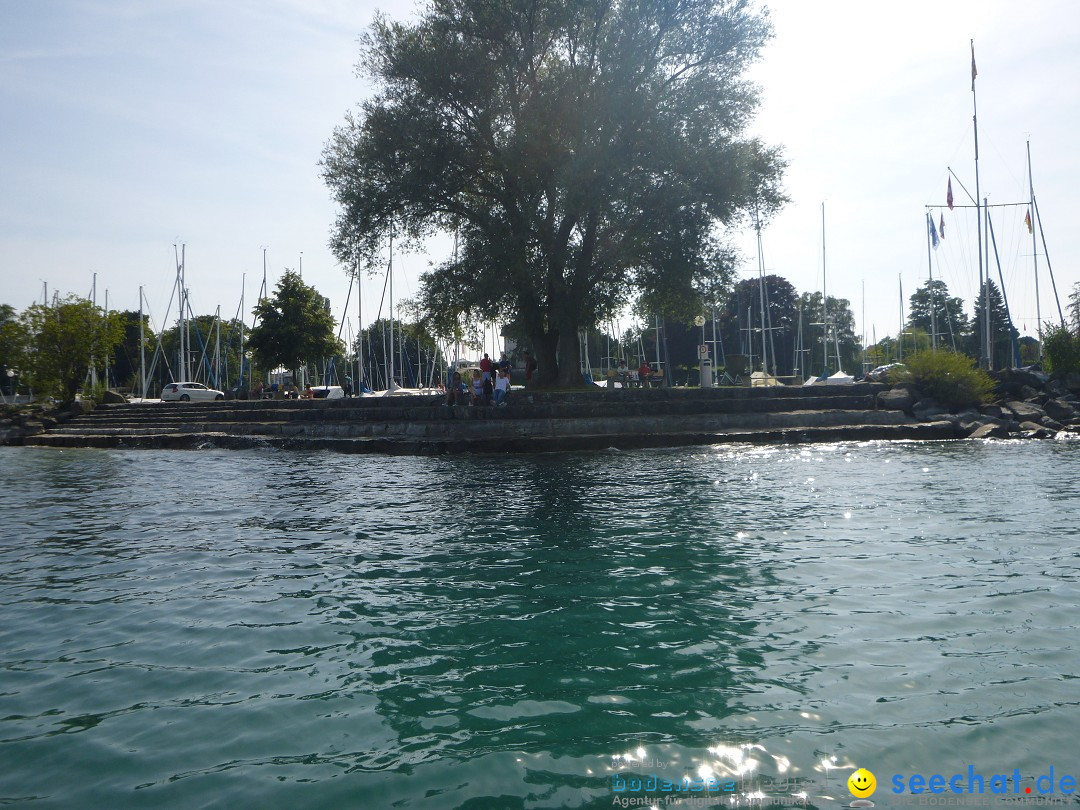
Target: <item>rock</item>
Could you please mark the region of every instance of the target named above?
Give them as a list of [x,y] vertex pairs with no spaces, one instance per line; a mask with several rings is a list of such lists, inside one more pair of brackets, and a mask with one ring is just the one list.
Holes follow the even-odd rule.
[[1050,394],[1056,397],[1064,396],[1068,394],[1068,390],[1062,382],[1062,381],[1054,379],[1046,385],[1045,390]]
[[1056,420],[1063,422],[1069,421],[1075,417],[1076,411],[1070,404],[1059,399],[1049,399],[1042,407],[1046,414]]
[[878,407],[883,409],[894,410],[910,411],[916,400],[911,391],[904,387],[899,386],[890,390],[879,392],[877,396]]
[[1065,387],[1074,393],[1080,394],[1080,373],[1076,372],[1070,372],[1065,375],[1064,382]]
[[76,400],[70,404],[68,410],[71,415],[76,416],[89,413],[94,410],[94,403],[88,400]]
[[997,418],[1000,418],[1004,415],[1001,407],[997,405],[981,405],[978,410],[980,414]]
[[1013,400],[1007,403],[1008,410],[1012,412],[1016,419],[1022,422],[1026,420],[1037,420],[1043,417],[1045,414],[1042,408],[1032,404]]
[[1034,367],[1026,367],[1024,368],[1009,369],[1002,372],[1003,381],[1016,382],[1038,389],[1042,389],[1050,380],[1049,375]]
[[921,421],[932,421],[949,411],[933,399],[921,399],[912,406],[912,412],[915,417]]
[[110,389],[106,389],[103,394],[102,402],[106,404],[124,404],[128,401],[124,396]]
[[[1040,426],[1035,429],[1022,431],[1021,436],[1022,438],[1033,439],[1045,439],[1054,437],[1054,432],[1046,428]],[[1023,423],[1030,425],[1031,423]]]
[[971,433],[969,434],[968,438],[977,439],[1000,438],[1008,438],[1009,432],[1005,426],[994,424],[986,424],[978,427]]
[[1028,385],[1021,385],[1020,391],[1020,395],[1024,400],[1029,401],[1040,396],[1040,391]]
[[1056,431],[1062,430],[1065,426],[1061,423],[1048,416],[1046,416],[1040,420],[1040,424],[1044,427]]
[[1039,431],[1044,427],[1039,423],[1028,421],[1022,421],[1019,426],[1020,431],[1025,432]]

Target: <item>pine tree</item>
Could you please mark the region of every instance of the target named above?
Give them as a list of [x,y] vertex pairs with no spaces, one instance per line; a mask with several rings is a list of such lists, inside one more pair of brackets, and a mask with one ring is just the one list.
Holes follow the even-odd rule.
[[991,359],[990,368],[1004,368],[1012,366],[1018,361],[1014,353],[1014,347],[1019,337],[1017,330],[1011,326],[1007,310],[1000,291],[993,281],[988,281],[982,286],[974,303],[975,316],[972,322],[972,333],[968,343],[968,353],[974,357],[983,357],[985,340],[983,332],[986,284],[989,284],[989,297],[991,344]]

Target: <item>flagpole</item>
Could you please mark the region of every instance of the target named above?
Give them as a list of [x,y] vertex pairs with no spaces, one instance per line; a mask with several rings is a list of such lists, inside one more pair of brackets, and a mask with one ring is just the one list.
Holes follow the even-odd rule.
[[973,97],[973,116],[975,172],[976,190],[975,199],[977,211],[977,223],[979,272],[980,282],[983,286],[984,298],[984,324],[983,364],[988,370],[992,365],[991,361],[989,315],[989,298],[988,273],[984,279],[984,267],[982,225],[982,212],[980,208],[981,195],[979,173],[979,158],[977,116],[977,98],[975,88],[975,81],[977,73],[974,51],[973,39],[971,39],[971,86]]
[[931,345],[932,351],[936,351],[937,334],[936,319],[936,306],[932,267],[932,254],[931,250],[934,232],[933,229],[932,213],[927,212],[927,240],[929,279],[930,305],[931,315]]

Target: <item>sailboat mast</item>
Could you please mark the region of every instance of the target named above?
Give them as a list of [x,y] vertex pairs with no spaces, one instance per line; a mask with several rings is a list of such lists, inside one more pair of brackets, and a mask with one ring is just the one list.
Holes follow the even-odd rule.
[[977,218],[978,250],[979,272],[980,282],[983,286],[984,298],[983,341],[983,355],[984,367],[988,369],[992,366],[989,315],[989,272],[984,273],[983,239],[982,228],[982,211],[980,207],[981,194],[979,172],[979,157],[977,115],[977,99],[975,87],[975,81],[977,74],[973,42],[973,38],[971,42],[971,85],[973,100],[974,159],[975,167],[975,179],[976,189],[975,198]]
[[1035,288],[1037,321],[1037,329],[1039,342],[1038,357],[1041,362],[1043,355],[1043,342],[1041,308],[1039,285],[1037,250],[1037,245],[1034,224],[1032,220],[1034,204],[1034,196],[1031,160],[1030,139],[1026,143],[1029,180],[1029,194],[1030,204],[1027,216],[1027,222],[1032,238],[1034,284]]
[[825,207],[824,202],[821,204],[822,220],[822,258],[823,280],[822,290],[823,304],[823,322],[824,376],[829,377],[828,339],[829,337],[829,326],[827,296],[826,245],[825,232]]
[[931,326],[931,350],[936,352],[937,342],[936,309],[935,291],[933,278],[932,249],[933,222],[931,213],[927,212],[927,236],[928,264],[930,303]]
[[[765,331],[767,327],[765,281],[760,218],[755,216],[757,243],[757,251],[759,275],[759,287],[760,309],[762,329],[762,369],[766,374],[770,373],[768,352],[765,337]],[[772,373],[775,374],[775,349],[773,355],[773,366]]]
[[144,298],[143,293],[143,288],[140,284],[139,291],[139,296],[140,300],[139,307],[139,335],[140,357],[140,398],[146,399],[145,347],[143,305]]
[[394,389],[394,377],[395,373],[394,360],[394,326],[393,311],[394,313],[392,249],[393,251],[393,227],[391,223],[389,239],[389,255],[388,268],[389,300],[389,371],[387,383],[387,391]]

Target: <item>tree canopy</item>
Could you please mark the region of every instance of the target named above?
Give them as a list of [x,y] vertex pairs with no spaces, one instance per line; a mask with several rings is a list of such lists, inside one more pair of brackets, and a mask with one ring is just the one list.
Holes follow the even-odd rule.
[[927,281],[910,296],[910,305],[907,321],[907,327],[920,329],[932,338],[935,325],[937,332],[937,345],[956,349],[963,346],[970,329],[970,324],[964,311],[962,299],[950,296],[947,284],[942,280]]
[[86,299],[72,295],[51,305],[34,304],[20,315],[21,336],[18,364],[22,377],[39,393],[66,402],[73,401],[92,367],[101,368],[105,357],[111,354],[123,338],[123,324],[121,316],[115,312],[106,315],[102,309]]
[[768,20],[745,0],[576,0],[509,0],[503,4],[472,0],[432,0],[418,23],[406,25],[380,17],[362,41],[361,66],[380,90],[338,129],[323,153],[323,174],[342,209],[332,235],[332,248],[345,264],[366,263],[371,270],[392,231],[415,243],[436,231],[457,232],[460,249],[423,279],[418,298],[429,330],[447,337],[464,316],[518,322],[540,360],[540,383],[580,383],[578,329],[593,325],[641,294],[657,307],[686,311],[702,292],[727,279],[733,259],[719,230],[753,209],[766,216],[780,204],[780,152],[742,134],[756,106],[756,90],[742,76],[771,33]]
[[334,321],[328,301],[313,288],[305,284],[297,273],[286,271],[276,286],[273,296],[259,302],[253,310],[259,321],[249,334],[248,342],[257,364],[266,371],[281,366],[289,369],[296,381],[298,368],[306,361],[326,359],[342,352],[343,348],[334,335]]

